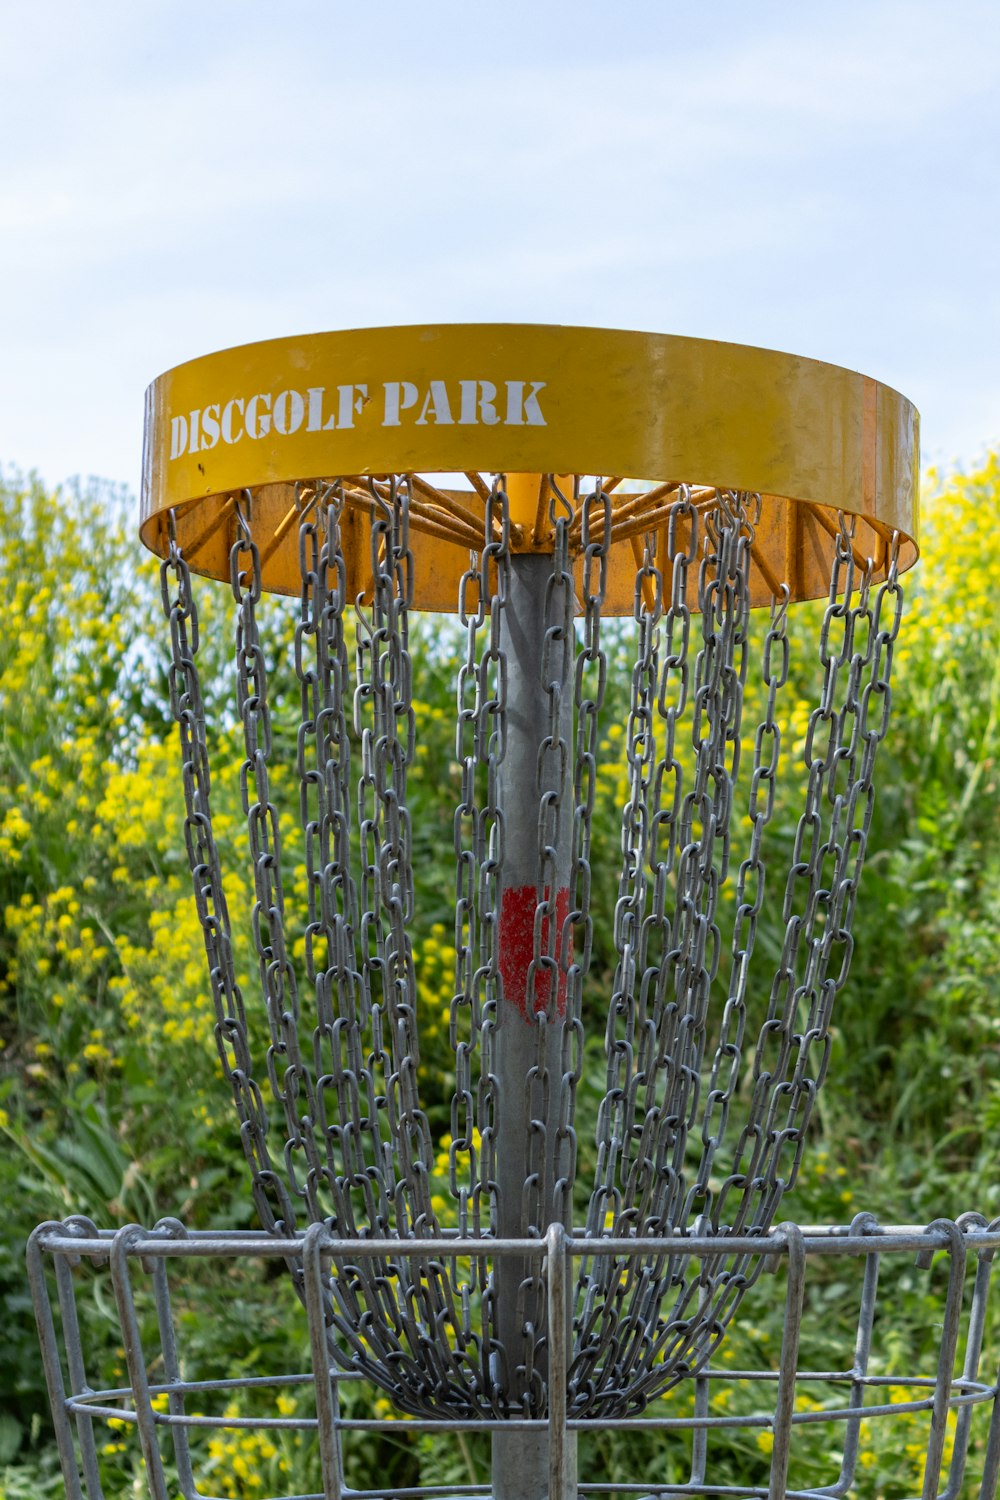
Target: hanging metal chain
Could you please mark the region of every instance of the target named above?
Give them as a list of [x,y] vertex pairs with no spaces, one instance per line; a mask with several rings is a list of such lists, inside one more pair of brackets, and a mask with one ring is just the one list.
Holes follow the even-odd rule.
[[[684,1191],[688,1136],[698,1108],[709,993],[718,966],[719,934],[715,919],[719,888],[727,873],[733,780],[737,772],[749,596],[747,585],[752,529],[743,497],[727,494],[705,520],[706,542],[699,575],[703,643],[694,666],[691,789],[683,796],[683,776],[676,752],[676,722],[687,700],[687,605],[675,589],[685,584],[689,555],[678,543],[682,517],[694,540],[698,525],[687,494],[680,495],[665,562],[671,567],[670,650],[662,684],[658,668],[664,588],[654,536],[648,536],[634,592],[638,643],[628,735],[630,797],[624,813],[623,859],[616,929],[619,962],[608,1032],[609,1083],[599,1129],[600,1207],[614,1216],[614,1233],[665,1234],[678,1223]],[[632,1261],[602,1260],[589,1277],[585,1316],[589,1342],[586,1376],[611,1347],[632,1350],[604,1367],[600,1384],[621,1381],[648,1341],[648,1324],[680,1272],[676,1260],[667,1257],[638,1275]],[[658,703],[665,707],[666,744],[657,764],[655,719]],[[679,849],[671,925],[666,875],[673,864],[675,830]],[[671,673],[679,674],[679,709],[667,686]],[[666,836],[665,858],[651,858],[662,829]],[[654,905],[649,914],[647,864],[654,874]],[[657,801],[672,781],[672,792],[664,817]]]
[[[484,534],[489,540],[471,566],[479,602],[474,620],[467,608],[464,612],[469,634],[465,673],[476,677],[475,707],[471,723],[472,743],[463,745],[463,803],[468,802],[475,822],[474,854],[475,909],[479,922],[474,972],[456,941],[456,965],[462,964],[469,988],[460,991],[458,982],[450,1020],[450,1042],[456,1056],[456,1086],[452,1110],[449,1161],[450,1186],[458,1204],[460,1233],[482,1233],[495,1219],[494,1109],[491,1040],[495,1025],[500,979],[500,880],[505,857],[504,816],[499,797],[499,772],[507,750],[507,663],[501,647],[503,613],[507,606],[510,584],[510,510],[502,476],[497,476],[485,503]],[[475,767],[485,768],[485,798],[481,805],[467,797],[466,786],[475,787]],[[489,604],[489,642],[477,658],[473,627],[482,627]],[[469,1008],[468,1041],[461,1041],[459,1006]],[[459,1183],[458,1157],[468,1157],[468,1183]],[[481,1063],[477,1088],[471,1068],[478,1045]],[[486,1268],[481,1262],[475,1266],[481,1289],[486,1291]],[[460,675],[460,704],[466,679]],[[469,750],[475,766],[466,766]],[[456,932],[460,919],[456,909]]]
[[[479,1209],[477,1157],[474,1139],[475,1105],[471,1062],[479,1040],[481,1016],[475,977],[481,950],[480,910],[477,900],[479,876],[484,860],[482,816],[477,796],[482,732],[482,682],[479,666],[479,634],[487,618],[488,595],[482,554],[472,552],[459,586],[459,622],[466,635],[466,657],[458,669],[455,756],[461,771],[461,790],[453,821],[455,866],[455,982],[449,1012],[449,1036],[456,1062],[456,1080],[451,1107],[451,1143],[449,1149],[449,1178],[451,1190],[459,1205],[459,1222],[467,1230],[470,1191]],[[470,1179],[459,1178],[459,1155],[466,1157]]]
[[373,711],[370,724],[354,723],[362,741],[363,840],[374,856],[366,866],[367,887],[362,922],[375,930],[375,957],[367,964],[374,1004],[377,974],[388,1041],[386,1084],[389,1128],[398,1157],[400,1180],[394,1203],[398,1232],[423,1234],[434,1230],[434,1217],[430,1202],[429,1170],[433,1155],[429,1126],[418,1100],[419,1041],[414,1002],[416,990],[410,932],[413,914],[412,836],[406,797],[406,775],[414,753],[414,725],[408,635],[408,612],[412,591],[412,554],[409,549],[407,480],[392,479],[387,503],[376,510],[371,530],[370,558],[373,594],[370,652],[371,679],[364,696],[356,694],[356,706],[367,698]]
[[179,730],[185,810],[185,840],[192,874],[196,907],[203,934],[216,1022],[215,1035],[222,1069],[232,1088],[241,1126],[240,1139],[250,1167],[255,1207],[266,1229],[274,1233],[289,1233],[295,1229],[294,1209],[284,1181],[274,1167],[268,1147],[269,1122],[259,1087],[254,1079],[246,1011],[234,969],[230,921],[223,885],[219,855],[212,828],[211,789],[204,710],[196,660],[199,642],[197,609],[191,589],[190,572],[178,546],[171,512],[169,555],[161,566],[161,599],[171,636],[170,697],[172,711]]
[[[696,662],[692,733],[697,759],[693,787],[682,806],[680,838],[685,846],[678,869],[678,917],[675,932],[688,949],[675,981],[676,991],[695,994],[692,1021],[685,1034],[685,1057],[680,1066],[690,1078],[688,1130],[694,1125],[699,1098],[710,987],[719,969],[721,942],[717,919],[719,891],[728,874],[732,826],[733,792],[739,768],[743,698],[747,669],[747,634],[749,622],[749,578],[754,529],[760,510],[760,498],[720,492],[718,509],[705,518],[712,550],[703,559],[699,580],[704,643]],[[686,1221],[708,1208],[707,1171],[699,1173],[685,1201],[683,1213]],[[701,837],[697,854],[692,853],[692,836],[700,823]],[[681,1170],[680,1140],[674,1161]]]
[[[602,608],[606,597],[611,529],[611,498],[598,479],[595,489],[586,495],[578,507],[581,527],[582,567],[582,630],[574,673],[574,707],[576,726],[571,899],[567,921],[582,937],[582,943],[573,950],[567,971],[568,1011],[572,1023],[576,1056],[572,1071],[578,1083],[582,1068],[583,1050],[582,1001],[584,980],[590,969],[593,939],[591,847],[593,818],[599,773],[598,754],[601,714],[607,685],[607,658],[601,639]],[[598,1233],[604,1228],[606,1192],[602,1185],[600,1160],[587,1220],[588,1233]]]
[[710,1177],[726,1132],[732,1100],[738,1085],[746,1018],[747,985],[765,891],[766,873],[762,850],[763,836],[773,814],[782,735],[777,716],[778,694],[787,682],[790,660],[787,630],[788,586],[783,584],[779,597],[772,600],[769,625],[763,648],[762,681],[767,693],[764,718],[756,725],[747,817],[751,827],[749,851],[740,865],[735,886],[735,909],[731,947],[732,965],[728,993],[720,1027],[719,1041],[709,1078],[705,1112],[701,1125],[702,1155],[694,1190],[697,1199],[708,1205],[711,1201]]
[[[372,597],[370,618],[359,615],[354,730],[362,751],[357,785],[361,871],[360,945],[349,942],[352,959],[346,991],[338,985],[333,1027],[340,1049],[334,1054],[335,1122],[328,1135],[354,1141],[354,1154],[331,1166],[340,1189],[362,1189],[357,1223],[347,1219],[342,1232],[439,1238],[439,1230],[430,1200],[431,1138],[417,1090],[419,1058],[415,1007],[416,989],[410,933],[413,914],[412,838],[406,796],[406,775],[413,758],[414,736],[407,614],[412,586],[412,561],[408,540],[409,482],[370,483]],[[332,1354],[342,1362],[362,1366],[409,1411],[425,1414],[438,1409],[447,1392],[477,1391],[483,1383],[482,1338],[472,1329],[468,1289],[460,1287],[455,1263],[429,1259],[342,1261],[331,1283]],[[342,709],[346,675],[342,617],[337,632],[339,670],[332,674],[334,738],[336,775],[327,759],[323,776],[343,800],[341,822],[346,828],[349,775]],[[341,485],[327,514],[326,562],[340,579],[344,571],[339,539]],[[339,853],[322,878],[341,883],[351,907],[354,891],[339,864],[351,854],[345,835]],[[338,586],[332,614],[343,614],[343,592]],[[304,593],[309,593],[311,568],[304,568]],[[367,1054],[362,1059],[362,1031],[367,1039]],[[471,1394],[460,1402],[469,1411]]]
[[270,791],[271,724],[266,663],[257,625],[257,607],[261,597],[259,549],[252,532],[252,497],[247,493],[237,498],[235,506],[237,536],[230,553],[230,582],[237,609],[235,656],[238,712],[243,726],[245,758],[239,775],[255,889],[251,924],[270,1036],[265,1062],[272,1094],[283,1110],[286,1129],[285,1164],[288,1183],[294,1196],[304,1198],[310,1163],[301,1121],[316,1118],[311,1076],[299,1051],[297,982],[287,949],[279,819]]
[[[761,1259],[725,1255],[727,1234],[765,1231],[797,1172],[805,1128],[828,1062],[832,1008],[851,961],[851,924],[872,816],[874,759],[888,723],[890,666],[901,613],[897,538],[889,547],[883,584],[856,548],[854,518],[841,515],[818,648],[823,681],[802,745],[802,805],[781,905],[782,953],[761,986],[757,939],[768,892],[765,847],[787,758],[779,698],[789,679],[788,589],[775,586],[759,667],[764,694],[749,773],[741,773],[744,703],[750,660],[749,603],[760,497],[675,487],[663,524],[635,544],[635,635],[615,933],[616,965],[606,1028],[607,1075],[586,1224],[589,1232],[662,1237],[663,1253],[641,1267],[630,1257],[597,1257],[580,1267],[569,1400],[574,1414],[633,1411],[710,1357]],[[331,1358],[368,1373],[404,1409],[419,1415],[542,1413],[547,1399],[545,1288],[538,1271],[451,1255],[431,1197],[435,1145],[418,1086],[413,841],[406,785],[416,746],[409,639],[415,476],[328,481],[296,490],[301,595],[293,655],[301,705],[295,756],[307,891],[302,972],[297,978],[285,914],[281,828],[271,786],[275,736],[260,626],[261,556],[251,494],[234,498],[230,577],[236,606],[236,701],[246,750],[240,780],[255,887],[251,924],[267,1033],[265,1070],[285,1127],[283,1172],[268,1153],[269,1121],[254,1074],[252,1029],[238,984],[211,812],[207,739],[197,669],[197,618],[186,564],[173,540],[161,581],[172,644],[171,701],[182,744],[188,851],[211,977],[220,1059],[235,1096],[260,1219],[275,1234],[294,1228],[296,1212],[329,1223],[347,1246],[358,1235],[426,1241],[420,1257],[338,1258],[327,1290]],[[548,475],[550,553],[513,556],[504,478],[483,487],[483,546],[471,550],[457,600],[466,646],[457,672],[456,963],[448,1031],[454,1066],[447,1173],[460,1234],[542,1234],[554,1218],[570,1226],[577,1161],[575,1102],[583,1055],[582,999],[592,951],[591,842],[607,664],[601,629],[614,527],[608,492],[564,493]],[[344,542],[347,509],[364,507],[370,544],[365,598],[349,599]],[[503,948],[509,894],[529,917],[523,970]],[[512,630],[519,629],[517,751],[531,772],[511,767]],[[691,1265],[683,1244],[687,1231],[719,1233],[720,1255]],[[510,603],[515,594],[540,627],[529,640]],[[736,869],[737,792],[749,840]],[[732,930],[723,941],[722,891],[732,889]],[[498,1119],[516,1170],[501,1160]],[[749,1061],[749,1096],[736,1108]]]
[[[572,1016],[567,1016],[567,978],[573,936],[568,907],[568,858],[573,815],[566,805],[566,792],[571,789],[572,720],[569,715],[575,678],[574,583],[568,548],[568,530],[576,511],[550,477],[549,519],[555,536],[551,567],[545,588],[545,630],[541,656],[541,679],[548,702],[548,722],[538,750],[535,791],[538,802],[537,865],[538,899],[534,911],[533,954],[526,981],[530,1012],[537,1034],[536,1065],[526,1084],[533,1124],[523,1204],[524,1233],[540,1234],[551,1218],[569,1219],[575,1160],[574,1106],[578,1067],[571,1066],[568,1051],[573,1035]],[[562,1076],[552,1076],[552,1054],[546,1043],[546,1029],[562,1022]],[[550,1103],[555,1096],[562,1101],[558,1123],[551,1118]],[[556,1126],[556,1141],[547,1140],[547,1129]]]
[[805,1127],[828,1064],[833,1002],[845,983],[854,946],[850,928],[874,805],[873,774],[876,752],[887,730],[890,699],[889,672],[903,607],[898,576],[898,535],[892,540],[887,575],[871,605],[872,563],[868,558],[859,570],[853,552],[854,518],[842,515],[828,602],[820,634],[820,657],[825,672],[820,702],[811,714],[802,756],[808,773],[804,808],[796,834],[782,912],[786,926],[782,956],[772,984],[768,1016],[758,1039],[754,1062],[754,1108],[750,1125],[741,1134],[737,1163],[747,1161],[758,1188],[747,1194],[738,1222],[762,1223],[794,1181],[801,1158]]
[[300,618],[295,631],[295,669],[301,685],[301,717],[296,746],[308,895],[308,918],[304,933],[306,978],[316,997],[316,1026],[313,1044],[316,1061],[315,1128],[306,1134],[311,1169],[305,1188],[312,1220],[323,1220],[332,1206],[331,1226],[348,1237],[365,1224],[390,1226],[391,1210],[385,1175],[387,1160],[379,1129],[379,1094],[363,1041],[372,1018],[357,953],[358,904],[351,845],[353,787],[348,712],[350,697],[349,653],[345,627],[347,584],[340,529],[345,500],[342,481],[297,493],[301,587]]
[[[674,968],[673,995],[649,1017],[643,985],[631,993],[624,984],[609,1026],[609,1082],[599,1136],[601,1209],[616,1211],[615,1233],[671,1231],[760,1232],[772,1222],[783,1194],[794,1181],[809,1115],[827,1065],[832,1001],[846,980],[851,948],[850,926],[872,813],[874,759],[888,722],[889,668],[901,611],[897,537],[891,545],[886,578],[871,604],[873,564],[855,559],[853,518],[841,516],[828,603],[820,634],[823,685],[803,746],[807,780],[783,906],[784,946],[754,1057],[751,1094],[732,1159],[723,1166],[723,1144],[742,1065],[751,961],[766,887],[762,840],[772,815],[781,753],[777,698],[788,677],[787,588],[775,596],[763,650],[764,715],[755,732],[748,812],[751,845],[736,874],[731,974],[702,1106],[698,1107],[708,992],[718,967],[717,895],[728,863],[746,661],[747,588],[757,507],[754,497],[724,495],[705,518],[707,539],[698,581],[704,640],[696,666],[690,791],[681,800],[682,767],[674,761],[674,698],[664,686],[659,705],[666,729],[652,812],[644,821],[651,639],[641,620],[629,738],[631,801],[626,809],[618,976],[629,974],[629,941],[645,891],[636,870],[644,842],[632,829],[679,828],[677,875],[671,902],[661,879],[646,935],[673,903],[675,941],[655,980],[662,994],[664,969]],[[580,1411],[635,1409],[709,1358],[746,1289],[761,1271],[760,1258],[720,1256],[692,1273],[676,1250],[632,1278],[622,1266],[603,1276],[598,1265],[582,1281],[573,1399]],[[700,1112],[701,1150],[696,1172],[676,1148]],[[659,1104],[648,1083],[662,1067],[667,1085]],[[647,586],[647,617],[655,616],[657,594]],[[644,571],[656,583],[647,542]],[[600,1228],[593,1199],[589,1227]],[[672,856],[672,837],[657,874]]]

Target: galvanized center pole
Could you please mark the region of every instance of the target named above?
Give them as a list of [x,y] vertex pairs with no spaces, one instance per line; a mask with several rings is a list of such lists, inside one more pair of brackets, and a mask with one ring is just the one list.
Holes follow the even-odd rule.
[[[524,553],[511,556],[509,598],[503,613],[502,644],[507,663],[507,743],[498,786],[505,824],[505,857],[500,916],[500,964],[504,994],[495,1034],[497,1229],[501,1236],[544,1238],[551,1221],[571,1227],[571,1198],[559,1129],[564,1086],[567,1005],[563,924],[569,909],[573,818],[573,641],[553,640],[552,555]],[[549,1366],[545,1292],[535,1266],[522,1258],[498,1258],[495,1266],[496,1328],[506,1364],[499,1375],[516,1411],[526,1390],[532,1393],[528,1415],[542,1415]],[[547,1433],[494,1433],[492,1448],[493,1500],[550,1500],[550,1459]],[[560,1477],[565,1496],[576,1496],[576,1441],[569,1441]],[[571,1317],[562,1334],[570,1338]]]

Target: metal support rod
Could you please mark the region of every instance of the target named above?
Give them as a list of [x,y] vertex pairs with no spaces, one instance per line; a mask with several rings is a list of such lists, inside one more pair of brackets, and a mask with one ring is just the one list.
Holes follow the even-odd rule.
[[336,1382],[331,1378],[330,1359],[327,1347],[323,1299],[323,1282],[322,1245],[325,1227],[315,1222],[306,1233],[302,1263],[315,1386],[319,1448],[325,1500],[340,1500],[343,1492],[342,1456],[337,1426],[339,1412]]
[[806,1255],[802,1231],[792,1223],[780,1226],[788,1244],[788,1274],[785,1305],[785,1317],[780,1367],[773,1426],[774,1445],[772,1451],[768,1500],[783,1500],[787,1486],[799,1345],[806,1277]]
[[548,1390],[549,1422],[549,1485],[548,1500],[574,1500],[575,1490],[571,1496],[569,1486],[575,1477],[575,1454],[571,1450],[572,1440],[567,1430],[567,1385],[572,1321],[568,1315],[570,1258],[567,1252],[565,1227],[554,1221],[547,1230],[548,1318],[549,1337]]
[[[30,1286],[41,1349],[43,1371],[46,1380],[67,1500],[84,1500],[66,1403],[66,1393],[51,1301],[46,1279],[42,1241],[47,1232],[66,1233],[65,1226],[57,1221],[46,1221],[34,1230],[27,1243],[27,1261]],[[75,1321],[67,1327],[64,1323],[63,1337],[71,1342],[74,1335],[79,1339],[79,1329]]]
[[[570,1227],[571,1205],[566,1194],[557,1195],[560,1109],[563,1083],[566,1012],[565,955],[560,954],[561,929],[569,904],[572,821],[572,650],[546,652],[547,597],[553,559],[543,555],[517,555],[511,558],[510,588],[501,643],[507,659],[507,743],[498,790],[505,823],[506,852],[500,918],[500,964],[504,990],[495,1037],[497,1234],[544,1238],[552,1221]],[[499,1377],[514,1405],[529,1384],[548,1381],[548,1348],[538,1342],[546,1320],[546,1298],[536,1272],[523,1257],[498,1259],[494,1271],[497,1338],[506,1360]],[[548,1500],[551,1476],[548,1433],[494,1433],[492,1470],[494,1500]],[[562,1491],[576,1495],[575,1438],[566,1434]],[[558,811],[554,856],[543,857],[554,798]],[[554,686],[558,695],[557,733],[566,753],[550,745]],[[546,682],[545,667],[559,662],[559,680]],[[563,1338],[569,1340],[571,1306],[566,1306]],[[539,903],[545,903],[552,915],[539,915]]]
[[126,1225],[114,1235],[110,1254],[109,1263],[122,1334],[122,1344],[134,1401],[135,1419],[145,1467],[150,1500],[169,1500],[167,1482],[159,1449],[156,1419],[152,1409],[146,1360],[135,1302],[129,1262],[130,1250],[143,1231],[137,1225]]

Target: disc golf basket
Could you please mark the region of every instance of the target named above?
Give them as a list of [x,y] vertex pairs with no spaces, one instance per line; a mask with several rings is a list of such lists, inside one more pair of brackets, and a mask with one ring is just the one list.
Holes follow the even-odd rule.
[[[494,1497],[561,1500],[576,1493],[575,1433],[638,1422],[651,1400],[680,1385],[697,1389],[688,1483],[615,1485],[635,1493],[722,1493],[706,1465],[712,1361],[738,1308],[767,1269],[787,1264],[786,1343],[761,1425],[775,1432],[770,1493],[785,1494],[796,1380],[840,1380],[843,1465],[825,1494],[845,1493],[854,1481],[859,1415],[879,1415],[877,1378],[868,1373],[879,1261],[894,1252],[944,1249],[953,1266],[976,1265],[975,1298],[956,1382],[963,1275],[953,1270],[940,1364],[912,1398],[929,1416],[926,1494],[936,1494],[948,1421],[995,1393],[977,1374],[994,1233],[982,1220],[886,1232],[865,1214],[849,1229],[805,1232],[779,1222],[829,1056],[833,1003],[846,981],[901,607],[900,574],[915,560],[916,413],[902,397],[869,379],[816,362],[724,344],[596,330],[488,326],[384,329],[266,343],[210,356],[165,374],[148,393],[141,537],[161,558],[190,862],[211,980],[219,1055],[236,1110],[262,1235],[189,1235],[174,1221],[108,1236],[79,1220],[37,1231],[32,1273],[66,1473],[81,1494],[69,1415],[94,1495],[93,1417],[127,1409],[139,1432],[152,1495],[167,1495],[157,1429],[173,1430],[182,1493],[196,1495],[189,1451],[193,1392],[178,1359],[166,1265],[186,1255],[273,1257],[286,1266],[309,1315],[323,1496],[345,1495],[340,1419],[338,1384],[363,1377],[418,1429],[492,1431]],[[432,1181],[444,1134],[421,1079],[414,826],[407,783],[424,728],[414,704],[410,620],[423,611],[457,615],[464,647],[457,667],[453,788],[441,787],[454,846],[454,945],[446,1190]],[[215,836],[193,573],[227,583],[235,599],[234,714],[244,741],[240,783],[256,894],[250,914],[229,912]],[[808,1255],[862,1256],[858,1341],[843,1372],[819,1376],[795,1365]],[[595,911],[591,820],[607,767],[608,635],[630,654],[614,911]],[[83,1374],[68,1265],[83,1254],[111,1269],[131,1386],[95,1394]],[[297,725],[276,722],[258,616],[264,591],[301,600],[290,660],[302,707]],[[792,654],[788,611],[814,598],[819,688],[797,744],[782,730]],[[289,900],[274,772],[281,760],[293,770],[308,893],[300,911]],[[140,1265],[153,1275],[169,1409],[154,1411],[133,1301]],[[604,1028],[603,1098],[588,1140],[578,1142],[576,1096],[594,1015]],[[768,844],[777,788],[800,798],[792,847]],[[60,1368],[42,1255],[55,1258],[71,1393]],[[237,976],[231,925],[249,919],[258,968],[251,991]],[[773,890],[781,907],[781,952],[760,952],[757,920]],[[593,974],[595,918],[613,937],[613,975]]]

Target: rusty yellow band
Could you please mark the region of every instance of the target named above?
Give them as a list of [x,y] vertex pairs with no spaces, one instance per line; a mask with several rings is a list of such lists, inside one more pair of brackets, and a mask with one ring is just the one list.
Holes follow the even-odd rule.
[[[344,475],[484,473],[621,476],[756,492],[764,496],[757,603],[788,560],[800,576],[788,580],[795,596],[806,597],[819,588],[821,554],[830,552],[829,509],[852,512],[872,523],[863,545],[902,532],[901,567],[916,557],[917,413],[906,398],[866,376],[814,360],[757,348],[681,337],[588,328],[490,324],[379,328],[279,339],[218,352],[179,366],[156,379],[147,392],[140,534],[149,547],[164,554],[167,511],[175,510],[193,568],[227,578],[229,546],[235,533],[230,496],[247,488],[260,496],[260,524],[278,527],[287,516],[295,482]],[[459,555],[446,580],[416,585],[417,602],[431,608],[452,608],[466,534],[460,521],[454,543],[434,532],[413,539],[429,571],[451,552]],[[264,587],[295,593],[297,553],[291,542],[270,550]],[[524,531],[537,489],[521,485],[523,516],[511,515]]]

